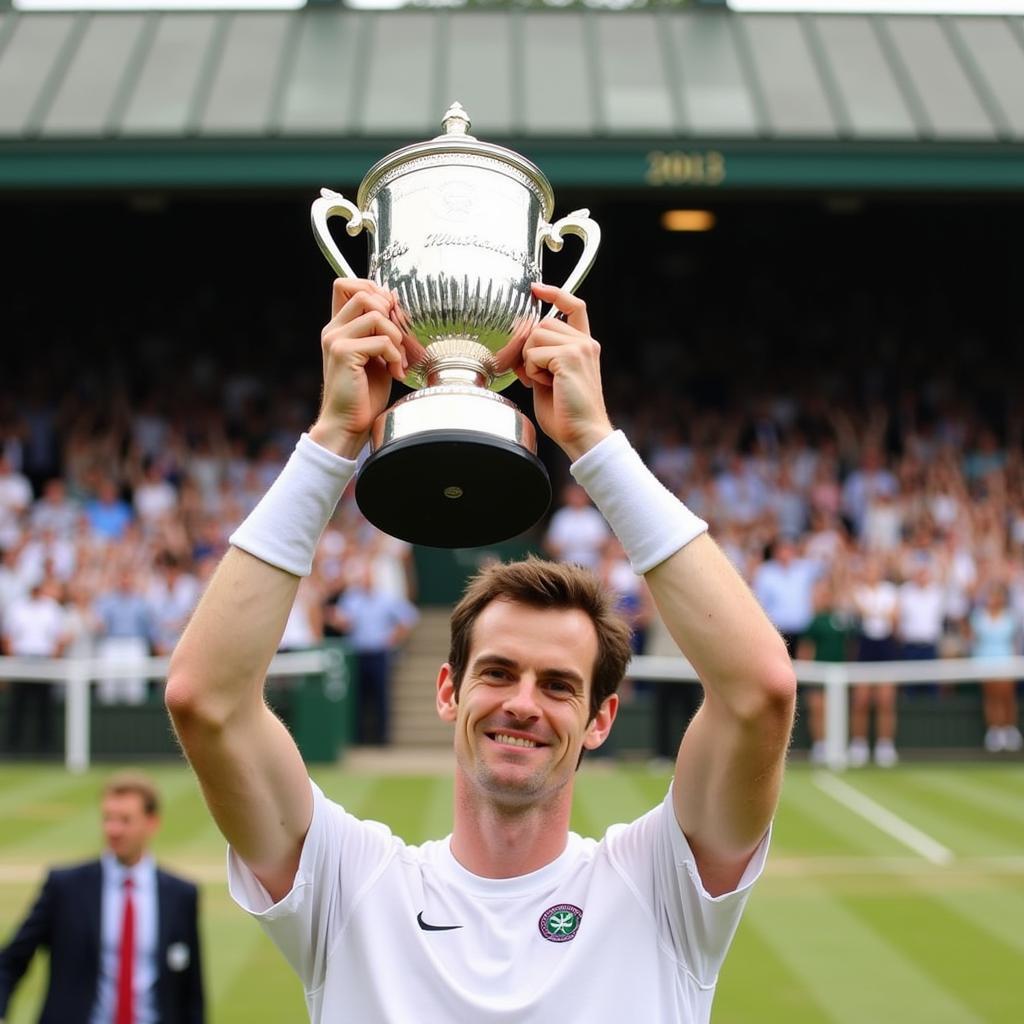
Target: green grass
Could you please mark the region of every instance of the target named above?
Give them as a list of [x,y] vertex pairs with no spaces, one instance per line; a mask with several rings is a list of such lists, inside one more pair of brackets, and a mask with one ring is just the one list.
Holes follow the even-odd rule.
[[[778,816],[768,871],[757,887],[721,977],[713,1018],[715,1024],[889,1024],[1015,1024],[1024,1018],[1020,970],[1024,960],[1024,765],[913,766],[848,773],[843,780],[952,851],[954,862],[937,867],[846,808],[815,785],[814,773],[799,767],[790,770]],[[300,986],[256,925],[230,903],[224,882],[224,845],[208,818],[190,775],[179,765],[150,768],[164,792],[166,809],[156,854],[167,865],[202,882],[204,951],[212,1024],[302,1022],[305,1014]],[[95,799],[108,767],[76,778],[55,767],[0,766],[0,935],[7,936],[25,912],[47,865],[93,857],[100,843]],[[423,775],[357,775],[334,767],[313,773],[327,794],[358,814],[383,820],[412,843],[447,833],[451,814],[450,777]],[[584,768],[578,782],[572,828],[598,836],[608,824],[637,816],[664,796],[667,773],[595,763]],[[28,1024],[35,1019],[45,966],[39,956],[14,1001],[7,1024]]]

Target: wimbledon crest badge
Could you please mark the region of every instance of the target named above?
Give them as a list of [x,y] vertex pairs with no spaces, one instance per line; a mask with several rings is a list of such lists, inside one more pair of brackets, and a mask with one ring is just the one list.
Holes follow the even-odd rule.
[[562,903],[551,907],[544,911],[538,922],[540,933],[546,940],[557,943],[567,942],[574,938],[581,922],[582,909],[574,905]]

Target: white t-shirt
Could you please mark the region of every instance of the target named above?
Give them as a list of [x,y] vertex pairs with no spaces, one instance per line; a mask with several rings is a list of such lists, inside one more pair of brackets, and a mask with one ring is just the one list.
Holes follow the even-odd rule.
[[921,586],[911,580],[902,584],[899,589],[899,630],[901,639],[908,643],[937,643],[942,633],[945,605],[945,597],[942,587],[934,583]]
[[559,561],[576,564],[589,568],[596,568],[600,559],[601,551],[611,532],[601,513],[591,505],[578,508],[566,506],[556,511],[551,520],[545,539]]
[[864,636],[874,640],[886,639],[892,636],[894,631],[894,620],[898,604],[898,590],[894,584],[883,579],[875,584],[863,584],[855,589],[855,603],[861,618],[861,630]]
[[237,855],[229,851],[229,886],[234,899],[258,920],[301,978],[312,1024],[407,1024],[412,1021],[478,1024],[548,1024],[554,1019],[600,1022],[708,1022],[718,973],[753,884],[763,868],[769,837],[756,850],[735,892],[712,898],[702,887],[691,851],[675,820],[670,798],[632,824],[612,826],[600,842],[569,833],[566,849],[556,860],[534,873],[510,879],[482,879],[463,868],[450,853],[450,838],[409,847],[380,823],[358,820],[330,801],[313,785],[314,813],[292,890],[276,905]]
[[65,613],[61,605],[51,597],[27,597],[12,604],[4,616],[3,631],[9,642],[11,656],[34,656],[51,657],[56,656],[65,628]]

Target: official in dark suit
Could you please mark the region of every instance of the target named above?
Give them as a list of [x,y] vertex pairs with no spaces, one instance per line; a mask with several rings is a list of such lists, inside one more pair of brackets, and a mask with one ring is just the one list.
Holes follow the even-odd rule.
[[156,789],[144,776],[126,774],[113,777],[105,787],[102,803],[103,830],[107,848],[99,860],[51,871],[33,907],[0,955],[0,1024],[5,1016],[9,1000],[39,946],[50,952],[49,984],[38,1024],[204,1024],[204,1001],[198,931],[198,893],[195,885],[158,868],[148,850],[159,824],[159,799]]

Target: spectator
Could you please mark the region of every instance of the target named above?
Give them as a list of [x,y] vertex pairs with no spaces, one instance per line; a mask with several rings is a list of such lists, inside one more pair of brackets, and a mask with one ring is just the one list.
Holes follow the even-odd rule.
[[596,573],[613,596],[616,609],[631,627],[633,653],[640,654],[644,653],[647,631],[655,614],[653,600],[643,577],[636,574],[618,538],[612,535],[606,543]]
[[413,559],[413,547],[409,543],[385,534],[373,528],[369,549],[369,554],[375,586],[402,600],[413,600],[416,592],[416,580]]
[[730,454],[727,468],[716,479],[717,490],[726,518],[741,524],[751,524],[763,513],[767,499],[767,488],[751,464],[737,451]]
[[904,530],[904,507],[895,493],[882,489],[870,496],[864,513],[861,539],[865,549],[871,552],[892,552],[900,546]]
[[314,574],[301,580],[278,647],[280,651],[307,650],[316,646],[324,639],[324,617],[323,586]]
[[[101,660],[118,663],[146,657],[150,652],[150,641],[153,631],[150,610],[139,589],[136,572],[128,567],[117,571],[115,586],[100,593],[94,606],[101,625],[101,633],[97,653]],[[142,704],[147,696],[147,680],[143,677],[127,677],[119,675],[101,679],[97,687],[99,699],[105,703]]]
[[160,464],[153,458],[145,460],[140,480],[136,482],[133,492],[133,503],[136,516],[145,528],[151,529],[174,511],[178,503],[178,491],[163,475]]
[[159,655],[170,654],[199,598],[201,590],[199,582],[193,574],[186,571],[181,558],[168,549],[158,553],[154,561],[154,571],[145,590],[145,600],[149,610],[154,652]]
[[766,505],[773,515],[775,528],[778,533],[788,536],[801,536],[807,528],[808,514],[808,504],[806,498],[796,484],[790,464],[784,462],[778,466],[774,482],[767,495]]
[[31,533],[21,549],[18,563],[20,572],[29,583],[34,583],[48,575],[52,575],[62,582],[67,582],[73,577],[77,567],[77,553],[74,543],[69,537],[59,534],[51,528],[45,528]]
[[67,645],[62,653],[69,658],[82,658],[94,656],[97,640],[102,630],[102,622],[96,612],[94,595],[81,577],[77,577],[65,585],[63,606],[66,616]]
[[115,541],[121,539],[133,518],[130,506],[120,497],[116,483],[110,477],[102,477],[97,486],[96,496],[85,504],[85,513],[93,532],[104,541]]
[[68,538],[73,532],[77,521],[82,513],[80,504],[68,497],[66,485],[61,478],[53,478],[46,481],[40,498],[31,509],[30,522],[33,531],[52,530],[55,535]]
[[783,636],[791,656],[795,656],[800,637],[808,627],[813,617],[813,587],[823,568],[821,563],[800,556],[798,546],[792,537],[780,537],[774,544],[771,557],[757,569],[753,584],[754,592],[769,618]]
[[544,539],[544,548],[553,559],[595,569],[599,563],[604,546],[611,534],[606,522],[599,512],[590,502],[585,490],[576,483],[571,483],[563,490],[563,504],[553,515]]
[[8,608],[17,600],[28,594],[32,587],[32,581],[26,578],[25,572],[21,560],[21,553],[24,546],[24,542],[3,549],[0,561],[0,622]]
[[[1017,653],[1020,636],[1020,622],[1009,606],[1007,588],[1001,584],[993,584],[988,587],[983,601],[970,615],[971,655],[978,659],[990,659],[1010,657]],[[983,707],[986,729],[984,740],[985,749],[990,752],[1020,751],[1024,745],[1019,727],[1015,682],[1011,679],[987,679],[982,683]]]
[[842,487],[842,506],[844,512],[851,522],[858,537],[862,536],[868,509],[872,501],[882,494],[894,496],[898,493],[898,484],[894,475],[886,468],[882,452],[877,446],[870,444],[863,451],[860,467],[848,476]]
[[393,656],[418,620],[418,612],[410,602],[376,586],[371,566],[366,564],[358,577],[349,584],[330,615],[333,626],[348,636],[357,661],[358,695],[357,743],[387,745],[390,740],[390,684]]
[[20,538],[21,522],[33,499],[32,487],[27,477],[13,468],[8,457],[0,453],[0,546],[12,546]]
[[[3,652],[7,655],[24,658],[54,658],[61,654],[68,640],[65,615],[58,599],[60,584],[50,576],[33,585],[28,596],[12,603],[4,616],[2,635]],[[10,753],[48,754],[52,739],[53,682],[17,680],[10,683],[10,703],[7,719],[7,748]]]
[[[813,596],[814,616],[800,638],[797,657],[824,663],[846,662],[850,657],[850,639],[853,633],[854,621],[849,609],[844,606],[844,597],[832,580],[826,577],[818,580],[814,585]],[[824,694],[821,685],[802,684],[798,693],[806,702],[808,709],[808,725],[811,742],[810,760],[813,765],[826,764]]]
[[[898,591],[898,636],[901,647],[901,657],[905,660],[931,660],[936,658],[943,631],[945,610],[945,595],[943,586],[935,580],[932,566],[927,560],[919,559],[910,564],[910,577],[901,584]],[[912,688],[920,691],[925,688],[919,686]]]
[[[866,663],[896,661],[901,654],[896,639],[900,602],[898,587],[885,577],[882,559],[875,554],[864,561],[860,580],[853,588],[853,605],[859,620],[859,634],[857,646],[857,660]],[[872,706],[875,711],[875,761],[881,768],[896,765],[898,758],[895,745],[897,689],[893,683],[858,684],[853,687],[851,707],[851,738],[848,753],[850,767],[862,767],[869,760],[869,722]]]
[[685,440],[679,425],[670,422],[660,432],[659,436],[651,448],[650,457],[650,468],[666,487],[674,492],[679,490],[686,480],[693,462],[693,449]]

